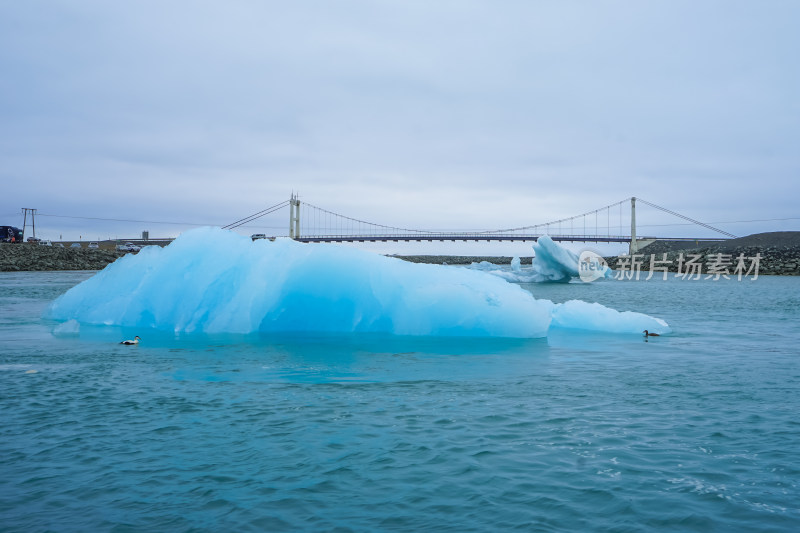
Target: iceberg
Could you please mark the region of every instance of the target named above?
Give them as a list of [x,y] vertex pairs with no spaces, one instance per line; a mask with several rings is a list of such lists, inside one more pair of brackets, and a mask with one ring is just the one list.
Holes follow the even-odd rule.
[[531,293],[494,275],[464,268],[412,263],[344,246],[299,243],[289,239],[255,240],[217,228],[200,228],[185,233],[167,247],[147,246],[136,255],[128,254],[57,298],[45,311],[45,318],[62,321],[74,320],[82,324],[146,328],[187,333],[319,332],[338,333],[370,332],[400,335],[500,337],[533,338],[546,336],[551,323],[559,327],[619,332],[668,331],[667,325],[645,315],[631,316],[598,305],[583,302],[559,304],[533,298]]
[[[535,253],[530,268],[522,269],[518,256],[512,259],[511,271],[505,270],[498,266],[486,261],[471,264],[469,268],[486,272],[511,282],[520,283],[535,283],[556,282],[565,283],[579,276],[579,256],[554,242],[550,236],[541,236],[532,246]],[[613,276],[613,271],[605,266],[599,277],[609,278]]]
[[567,282],[574,277],[579,276],[578,267],[578,256],[566,248],[555,243],[550,237],[545,235],[539,238],[533,245],[535,255],[532,264],[532,269],[536,275],[538,282],[545,281]]
[[623,333],[640,334],[646,329],[653,332],[664,333],[671,331],[668,324],[662,319],[640,313],[629,311],[621,312],[604,306],[598,303],[590,303],[579,300],[572,300],[555,305],[551,314],[552,319],[551,328],[574,329],[611,333]]
[[481,271],[487,272],[491,272],[500,270],[502,268],[497,265],[488,261],[481,261],[479,262],[474,262],[470,264],[468,268]]

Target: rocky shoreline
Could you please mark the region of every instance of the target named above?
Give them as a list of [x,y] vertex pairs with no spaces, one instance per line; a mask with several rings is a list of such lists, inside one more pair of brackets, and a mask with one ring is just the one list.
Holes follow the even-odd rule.
[[651,253],[645,248],[633,257],[629,256],[617,256],[606,258],[609,267],[615,270],[640,271],[660,270],[666,267],[668,272],[705,275],[719,273],[723,275],[736,275],[740,270],[743,274],[750,270],[750,275],[757,271],[758,275],[800,275],[800,248],[783,249],[779,248],[740,247],[732,249],[719,247],[707,247],[669,252]]
[[[510,264],[513,258],[504,256],[461,256],[439,255],[394,255],[390,256],[410,262],[419,263],[457,265],[465,265],[487,261],[499,265]],[[532,261],[532,257],[520,257],[521,264],[526,264],[530,265]]]
[[0,272],[31,271],[86,270],[100,270],[120,257],[126,254],[126,252],[113,250],[77,248],[64,248],[31,244],[12,244],[2,243],[0,247]]
[[749,269],[751,277],[756,270],[759,275],[800,275],[800,232],[776,232],[754,235],[732,240],[709,243],[705,246],[686,247],[686,243],[658,241],[641,249],[635,256],[617,256],[605,258],[609,266],[615,270],[636,271],[664,270],[691,275],[732,275],[745,274]]

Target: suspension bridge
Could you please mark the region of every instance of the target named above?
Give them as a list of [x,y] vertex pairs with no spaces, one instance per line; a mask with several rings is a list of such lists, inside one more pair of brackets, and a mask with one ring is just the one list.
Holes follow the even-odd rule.
[[[301,200],[293,193],[289,199],[227,225],[222,229],[233,229],[289,207],[288,236],[295,240],[308,243],[340,242],[369,242],[500,241],[535,241],[546,234],[555,241],[570,242],[629,243],[630,254],[636,253],[639,248],[658,240],[707,242],[725,240],[736,236],[710,225],[636,197],[631,197],[585,213],[549,222],[513,228],[471,231],[444,231],[404,228],[375,223],[339,214]],[[636,211],[637,202],[711,231],[720,236],[708,237],[696,237],[644,236],[637,233]]]

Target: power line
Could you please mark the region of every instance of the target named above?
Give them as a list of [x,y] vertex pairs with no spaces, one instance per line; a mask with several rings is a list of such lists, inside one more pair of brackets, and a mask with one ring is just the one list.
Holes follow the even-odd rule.
[[38,214],[39,216],[61,218],[75,219],[92,220],[104,221],[123,222],[143,223],[152,224],[190,225],[193,226],[212,226],[217,224],[184,222],[166,221],[150,221],[146,220],[124,219],[93,217],[71,216],[65,215],[43,214]]
[[[198,226],[219,226],[219,224],[206,222],[202,223],[192,222],[164,221],[145,220],[133,219],[123,219],[99,217],[73,216],[68,215],[46,214],[41,214],[37,212],[37,216],[44,217],[74,219],[119,222],[126,222],[152,224],[175,225]],[[18,213],[14,213],[14,215],[18,215]]]

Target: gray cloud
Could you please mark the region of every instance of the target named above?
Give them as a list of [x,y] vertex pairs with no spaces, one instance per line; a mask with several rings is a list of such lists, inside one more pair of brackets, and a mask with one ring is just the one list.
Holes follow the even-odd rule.
[[[0,174],[4,183],[14,183],[16,194],[3,196],[0,212],[10,213],[25,205],[56,214],[162,221],[229,222],[283,199],[298,189],[307,201],[357,217],[403,226],[486,228],[536,223],[586,211],[635,194],[706,221],[793,217],[800,188],[797,150],[800,82],[794,56],[800,40],[794,27],[800,11],[794,2],[595,2],[591,3],[507,2],[143,2],[40,2],[0,4]],[[729,226],[736,233],[788,228],[779,223]],[[87,221],[78,231],[109,231],[100,223]],[[118,224],[113,231],[136,233],[142,224]],[[176,224],[154,230],[172,235],[184,228]],[[51,219],[53,231],[66,230],[64,219]],[[651,213],[653,224],[666,221],[660,213]]]

